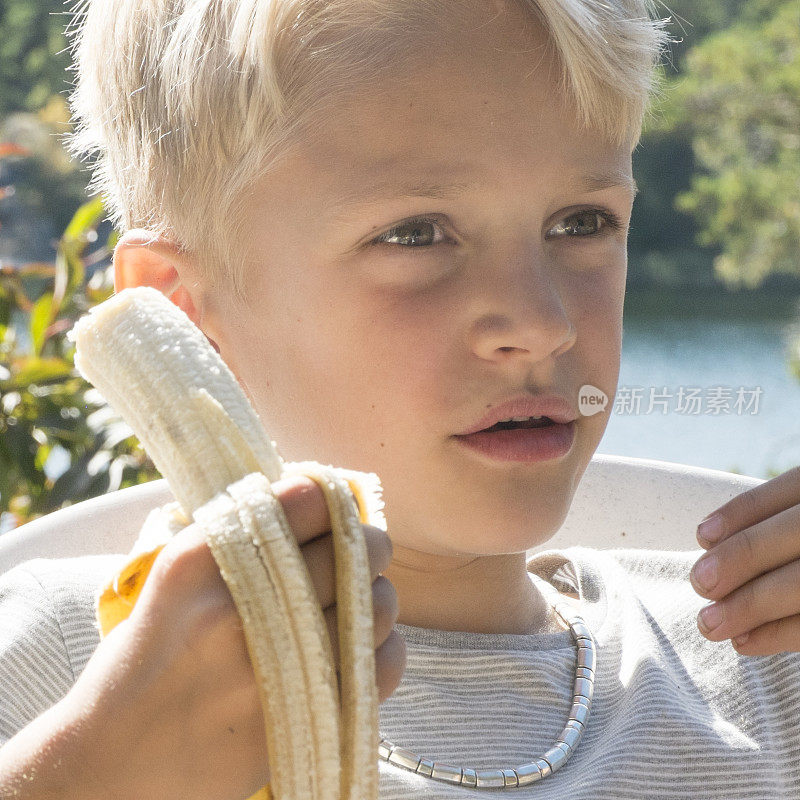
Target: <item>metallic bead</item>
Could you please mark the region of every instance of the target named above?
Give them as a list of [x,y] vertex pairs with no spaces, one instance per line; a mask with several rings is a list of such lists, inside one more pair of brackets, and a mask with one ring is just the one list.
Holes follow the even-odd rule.
[[576,678],[581,677],[589,679],[594,680],[595,674],[593,670],[583,667],[576,667]]
[[583,622],[573,622],[570,627],[575,637],[587,639],[593,641],[593,637],[588,627]]
[[569,720],[576,720],[585,726],[589,716],[589,709],[582,705],[576,703],[571,708],[569,716]]
[[560,736],[558,741],[564,742],[572,748],[576,747],[579,740],[580,740],[582,731],[579,730],[573,727],[565,727]]
[[389,762],[406,768],[415,771],[420,764],[421,758],[409,750],[399,747],[395,747],[392,751],[389,757]]
[[505,782],[505,787],[518,787],[518,777],[516,771],[513,769],[503,769],[502,772],[504,776]]
[[542,758],[550,764],[552,770],[555,771],[566,761],[568,756],[566,751],[557,745],[545,752]]
[[506,785],[503,771],[498,769],[485,769],[481,770],[477,770],[477,788],[500,788]]
[[426,759],[421,759],[416,771],[420,774],[430,777],[431,776],[434,763],[432,760]]
[[550,775],[553,771],[551,766],[547,760],[543,758],[538,759],[536,763],[540,769],[542,777],[546,777]]
[[578,648],[577,659],[577,666],[587,668],[593,671],[595,670],[596,662],[596,654],[594,648],[586,648],[582,646]]
[[463,768],[463,774],[461,784],[462,786],[477,787],[477,774],[476,770],[469,768]]
[[587,697],[587,698],[591,699],[593,695],[593,680],[582,678],[576,678],[573,687],[573,694]]
[[431,778],[457,784],[460,784],[462,780],[462,768],[453,766],[444,763],[434,762]]
[[515,768],[515,771],[518,777],[518,786],[527,786],[541,779],[543,776],[542,772],[539,766],[535,761]]
[[392,749],[395,745],[387,740],[382,740],[379,745],[378,751],[381,758],[388,760]]
[[579,695],[574,695],[572,701],[574,706],[576,704],[584,705],[587,709],[591,709],[592,703],[592,699]]

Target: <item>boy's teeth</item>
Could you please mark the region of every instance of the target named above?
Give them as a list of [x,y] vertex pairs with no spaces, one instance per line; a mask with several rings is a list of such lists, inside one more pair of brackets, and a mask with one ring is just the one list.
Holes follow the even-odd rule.
[[484,430],[492,432],[494,431],[522,428],[538,428],[553,424],[553,421],[546,417],[536,416],[530,417],[516,417],[500,421]]

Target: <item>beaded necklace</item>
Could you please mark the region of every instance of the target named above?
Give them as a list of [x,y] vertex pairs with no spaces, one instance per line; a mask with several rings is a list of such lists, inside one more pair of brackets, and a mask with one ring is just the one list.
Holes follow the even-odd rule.
[[543,592],[559,618],[569,626],[577,653],[572,704],[566,724],[553,746],[539,757],[513,768],[483,769],[452,765],[421,757],[409,750],[399,746],[381,736],[378,752],[380,759],[432,779],[473,788],[514,788],[526,786],[551,775],[565,764],[577,746],[588,723],[593,693],[596,662],[596,642],[584,619],[573,607],[561,600],[556,590],[548,583],[537,578]]

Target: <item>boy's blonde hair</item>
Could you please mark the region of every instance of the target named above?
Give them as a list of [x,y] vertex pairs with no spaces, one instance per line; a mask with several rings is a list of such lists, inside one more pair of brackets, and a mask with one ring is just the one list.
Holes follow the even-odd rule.
[[[336,98],[379,79],[381,70],[410,64],[421,47],[437,48],[437,27],[431,20],[447,15],[454,21],[459,18],[459,0],[77,0],[69,29],[77,75],[70,98],[74,129],[63,137],[69,153],[77,159],[96,155],[88,191],[103,195],[110,219],[117,229],[147,228],[172,240],[193,257],[202,278],[218,291],[225,284],[246,304],[242,262],[237,243],[246,241],[246,231],[241,230],[249,191],[299,136],[313,130],[314,119]],[[654,18],[652,0],[513,0],[548,30],[550,44],[561,68],[561,86],[584,123],[601,131],[617,144],[637,145],[662,50],[670,40],[664,29],[667,20]]]

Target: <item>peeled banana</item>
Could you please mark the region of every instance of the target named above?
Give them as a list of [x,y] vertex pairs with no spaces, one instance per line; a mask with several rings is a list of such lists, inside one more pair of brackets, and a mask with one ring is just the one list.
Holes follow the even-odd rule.
[[[86,313],[67,335],[76,344],[75,367],[128,423],[169,485],[176,500],[150,512],[126,564],[99,589],[95,611],[102,636],[130,614],[156,557],[171,537],[193,521],[201,528],[242,619],[248,651],[258,683],[267,737],[270,783],[249,800],[372,800],[378,796],[378,698],[375,671],[370,573],[361,522],[386,529],[378,476],[309,461],[288,463],[281,458],[232,372],[188,316],[154,287],[126,288]],[[307,475],[321,487],[328,505],[334,546],[340,671],[338,684],[326,623],[299,547],[270,483],[293,474]]]

